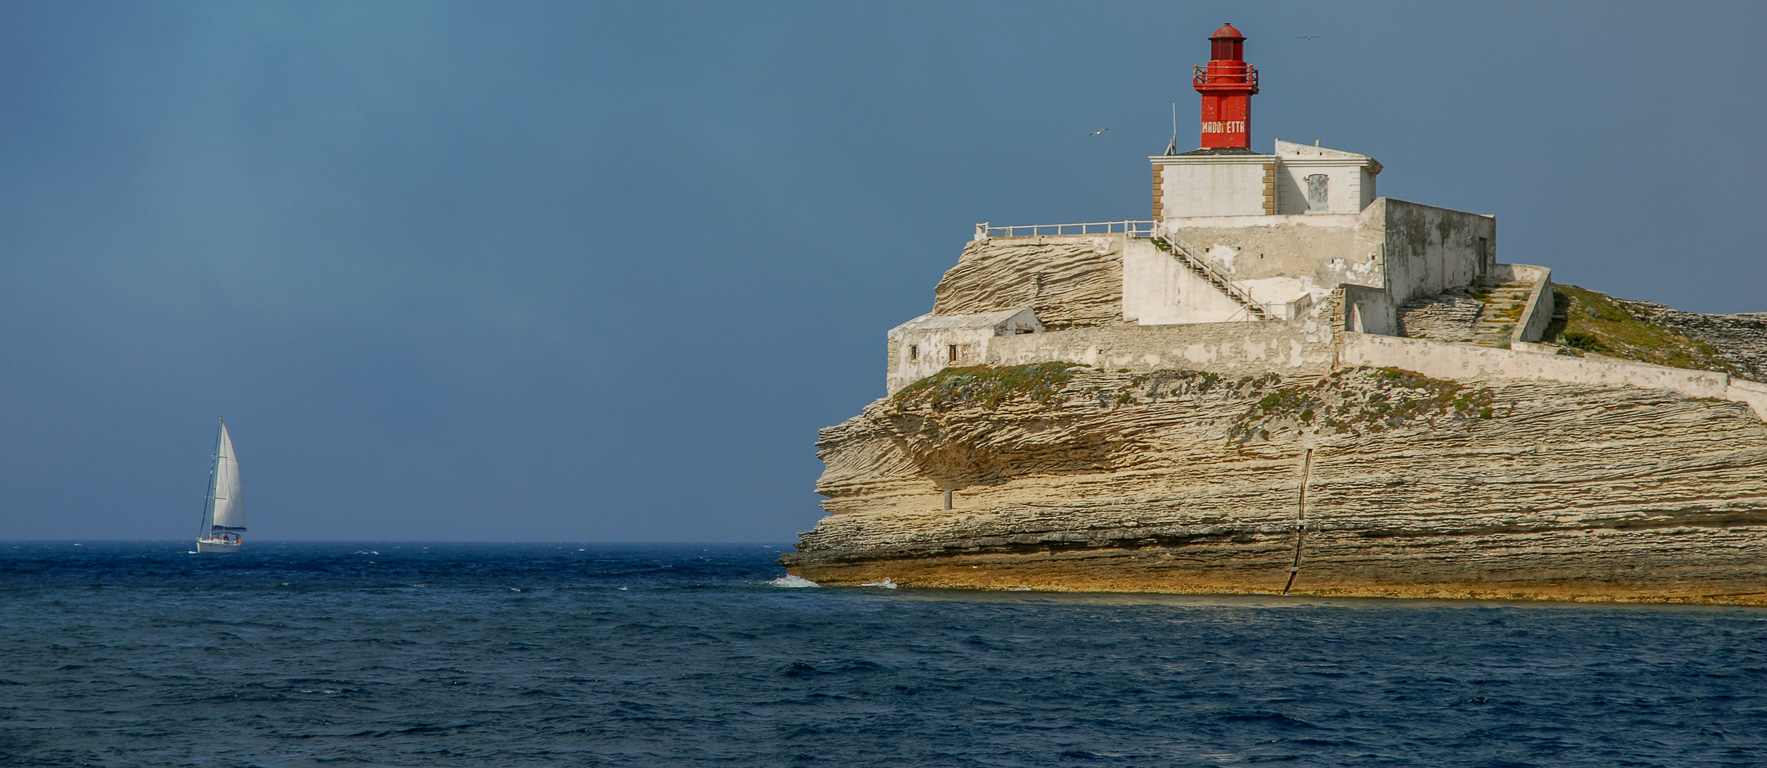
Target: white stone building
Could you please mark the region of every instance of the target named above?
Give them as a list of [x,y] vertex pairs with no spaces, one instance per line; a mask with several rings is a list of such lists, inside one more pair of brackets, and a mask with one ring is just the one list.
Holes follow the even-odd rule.
[[[1250,148],[1250,97],[1258,91],[1258,73],[1243,60],[1243,35],[1228,25],[1212,36],[1215,60],[1196,70],[1195,86],[1203,96],[1199,150],[1152,155],[1152,218],[1106,224],[995,228],[978,224],[977,237],[939,287],[940,295],[968,298],[937,301],[934,311],[889,331],[891,392],[948,365],[988,364],[995,337],[1109,325],[1128,333],[1139,327],[1239,323],[1287,323],[1317,339],[1338,330],[1401,335],[1403,305],[1455,291],[1469,293],[1502,281],[1532,280],[1528,316],[1520,323],[1517,340],[1533,341],[1552,310],[1546,270],[1496,263],[1496,218],[1379,197],[1376,183],[1383,166],[1369,155],[1276,139],[1268,155]],[[1032,250],[1065,242],[1078,246],[1036,257]]]

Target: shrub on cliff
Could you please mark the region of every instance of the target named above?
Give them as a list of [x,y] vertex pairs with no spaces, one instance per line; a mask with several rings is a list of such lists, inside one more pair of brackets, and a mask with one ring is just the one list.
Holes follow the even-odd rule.
[[898,391],[892,398],[897,405],[924,404],[938,411],[953,405],[976,405],[992,409],[1009,400],[1020,397],[1039,403],[1051,402],[1072,377],[1068,370],[1073,364],[1062,362],[1043,362],[1009,367],[975,366],[946,368]]
[[1709,344],[1636,317],[1622,305],[1607,295],[1572,285],[1555,286],[1555,302],[1563,311],[1562,328],[1556,321],[1549,331],[1556,331],[1556,343],[1585,352],[1680,368],[1706,370],[1742,375],[1747,373],[1719,357],[1716,350]]
[[1269,439],[1270,434],[1289,430],[1308,431],[1327,435],[1372,432],[1408,427],[1431,427],[1493,418],[1495,412],[1494,393],[1489,388],[1473,388],[1456,381],[1436,379],[1399,368],[1342,370],[1310,384],[1298,384],[1271,391],[1258,399],[1228,427],[1228,439],[1243,444],[1254,437]]

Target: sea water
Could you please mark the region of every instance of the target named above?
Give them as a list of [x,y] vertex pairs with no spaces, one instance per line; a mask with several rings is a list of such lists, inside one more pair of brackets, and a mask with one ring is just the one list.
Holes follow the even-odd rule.
[[188,543],[15,543],[0,544],[0,764],[37,766],[330,765],[1030,766],[1058,765],[1751,766],[1767,764],[1767,610],[1472,602],[1074,595],[819,588],[786,576],[775,560],[783,547],[249,543],[238,555],[190,555]]

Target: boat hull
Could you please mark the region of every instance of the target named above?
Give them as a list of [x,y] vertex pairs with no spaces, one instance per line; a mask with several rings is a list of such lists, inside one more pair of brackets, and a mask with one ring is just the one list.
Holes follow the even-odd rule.
[[236,540],[200,539],[197,542],[197,552],[202,553],[228,553],[237,552],[240,548],[242,543]]

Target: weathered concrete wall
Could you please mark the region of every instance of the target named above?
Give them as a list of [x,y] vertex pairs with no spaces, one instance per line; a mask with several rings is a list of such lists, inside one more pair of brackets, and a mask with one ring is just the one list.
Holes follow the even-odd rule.
[[1767,384],[1760,383],[1732,377],[1729,381],[1725,397],[1729,400],[1748,404],[1763,420],[1767,422]]
[[[886,376],[886,391],[891,394],[908,384],[950,366],[976,365],[985,362],[989,343],[995,336],[991,329],[964,328],[960,329],[939,329],[888,339],[889,364]],[[956,347],[956,355],[951,354],[951,347]]]
[[1148,325],[1196,323],[1213,323],[1254,320],[1243,307],[1193,271],[1173,255],[1161,250],[1146,240],[1133,240],[1123,247],[1123,320]]
[[1437,378],[1464,380],[1526,380],[1667,390],[1693,397],[1730,400],[1747,404],[1762,418],[1767,420],[1767,385],[1732,379],[1728,374],[1668,367],[1613,359],[1541,354],[1533,348],[1507,350],[1463,344],[1345,332],[1339,349],[1338,364],[1345,366],[1397,367]]
[[996,337],[1041,332],[1044,328],[1029,309],[1014,311],[1008,310],[990,315],[938,316],[929,314],[918,317],[891,330],[888,335],[888,361],[885,390],[892,394],[907,385],[949,366],[979,365],[987,361],[989,345]]
[[1003,366],[1052,361],[1061,361],[1132,371],[1178,368],[1199,369],[1225,375],[1257,375],[1266,373],[1319,375],[1329,371],[1333,361],[1330,330],[1306,330],[1307,325],[1270,321],[1254,323],[1224,323],[1115,328],[1086,328],[994,338],[989,346],[988,363]]
[[1559,355],[1559,347],[1518,341],[1508,350],[1473,345],[1354,332],[1343,332],[1337,354],[1336,365],[1401,368],[1437,378],[1464,380],[1525,380],[1669,390],[1688,396],[1728,400],[1745,404],[1767,421],[1767,384],[1735,378],[1723,373],[1669,367],[1608,358]]
[[1398,335],[1397,308],[1385,290],[1358,285],[1344,284],[1343,289],[1344,308],[1342,314],[1342,330],[1383,335]]
[[1378,256],[1384,239],[1379,229],[1381,220],[1377,214],[1355,214],[1278,215],[1255,218],[1204,217],[1169,220],[1167,226],[1172,237],[1240,283],[1254,285],[1262,279],[1294,279],[1318,300],[1343,282],[1378,287],[1383,285]]
[[1379,217],[1384,234],[1384,255],[1385,285],[1395,306],[1415,297],[1438,294],[1450,288],[1470,285],[1487,273],[1496,241],[1495,217],[1455,211],[1382,197],[1367,210]]
[[957,264],[946,272],[936,288],[933,315],[977,314],[1031,306],[1040,322],[1053,329],[1122,323],[1122,249],[1125,238],[1119,235],[1004,238],[976,241],[967,244]]

